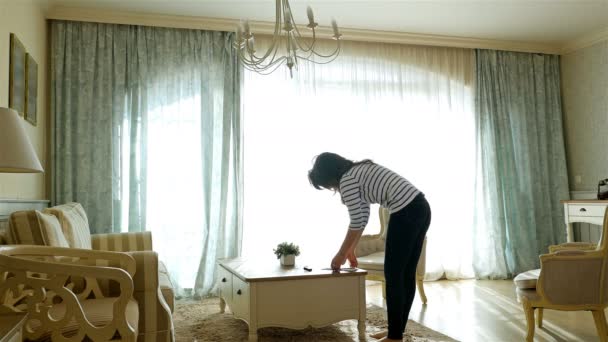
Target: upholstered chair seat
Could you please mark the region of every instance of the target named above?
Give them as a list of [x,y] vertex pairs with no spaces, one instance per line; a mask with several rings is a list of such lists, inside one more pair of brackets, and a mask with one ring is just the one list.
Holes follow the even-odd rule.
[[518,275],[514,278],[514,283],[518,289],[536,289],[537,282],[540,274],[540,269],[535,269],[522,273]]
[[384,262],[385,252],[376,252],[371,254],[359,257],[358,258],[359,267],[366,270],[382,271],[383,273],[384,267]]

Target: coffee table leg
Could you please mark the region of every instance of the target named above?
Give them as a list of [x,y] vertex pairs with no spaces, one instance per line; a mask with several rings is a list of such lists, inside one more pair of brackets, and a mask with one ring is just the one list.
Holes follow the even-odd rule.
[[365,341],[366,339],[366,298],[365,277],[361,276],[359,280],[360,292],[359,290],[360,295],[359,302],[359,313],[358,328],[359,336],[360,340]]
[[226,302],[225,301],[223,297],[220,297],[220,313],[225,313]]
[[366,327],[365,320],[359,320],[358,322],[358,326],[359,338],[363,340],[367,339],[366,338]]
[[251,342],[255,342],[258,340],[257,331],[257,325],[251,325],[249,326],[249,330],[248,341]]

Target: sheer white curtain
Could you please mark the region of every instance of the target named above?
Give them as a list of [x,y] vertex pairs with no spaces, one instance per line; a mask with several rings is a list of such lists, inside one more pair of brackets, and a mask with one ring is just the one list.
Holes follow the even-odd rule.
[[127,70],[135,70],[128,76],[131,82],[126,100],[127,105],[120,128],[120,153],[116,153],[120,169],[121,228],[126,231],[152,231],[154,249],[165,264],[180,295],[204,296],[215,293],[217,259],[237,256],[241,248],[242,173],[240,92],[242,77],[233,48],[232,33],[209,31],[141,27],[131,27],[128,46],[133,49],[125,60],[133,61]]
[[[472,50],[351,42],[345,42],[342,55],[334,62],[323,66],[300,65],[292,80],[282,69],[266,77],[247,71],[244,86],[244,151],[245,185],[243,255],[272,258],[272,248],[282,241],[294,242],[302,247],[299,263],[327,267],[345,235],[348,223],[347,209],[341,203],[339,194],[315,190],[306,178],[314,156],[329,150],[355,160],[369,158],[403,175],[425,193],[432,207],[433,219],[428,235],[427,260],[427,279],[472,277],[472,236],[475,144],[473,104],[474,55]],[[377,210],[372,209],[372,219],[364,233],[378,232]],[[332,45],[323,43],[329,52]]]

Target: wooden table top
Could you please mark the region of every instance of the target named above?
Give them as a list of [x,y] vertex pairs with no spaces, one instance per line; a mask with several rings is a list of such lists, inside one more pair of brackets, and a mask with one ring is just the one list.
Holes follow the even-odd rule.
[[[358,276],[363,276],[367,275],[367,271],[360,269],[353,271],[343,271],[335,272],[331,270],[324,270],[327,266],[320,266],[300,264],[296,262],[296,266],[281,266],[279,260],[271,258],[263,259],[233,258],[235,259],[220,259],[218,263],[241,279],[248,282],[280,280],[307,279],[333,277]],[[313,271],[307,271],[302,268],[309,265]]]

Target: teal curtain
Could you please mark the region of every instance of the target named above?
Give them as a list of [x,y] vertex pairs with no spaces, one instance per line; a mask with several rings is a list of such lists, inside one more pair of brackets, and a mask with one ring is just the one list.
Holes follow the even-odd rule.
[[562,109],[560,93],[560,69],[558,56],[500,51],[476,50],[476,120],[477,144],[476,211],[474,229],[474,269],[478,278],[506,278],[527,270],[539,267],[539,255],[548,252],[547,246],[565,241],[565,228],[560,200],[569,198],[562,119]]
[[151,230],[153,235],[154,246],[180,288],[189,289],[190,294],[206,295],[214,290],[216,259],[238,256],[241,244],[242,176],[242,139],[240,95],[242,84],[241,70],[232,46],[233,34],[223,32],[61,21],[52,21],[51,75],[52,137],[52,200],[54,204],[75,201],[82,203],[87,212],[93,233]]

